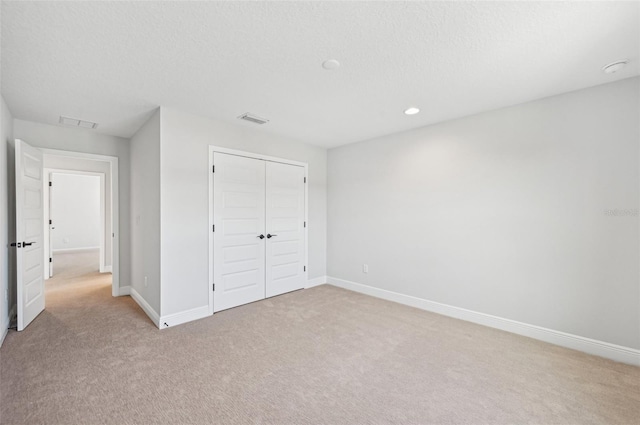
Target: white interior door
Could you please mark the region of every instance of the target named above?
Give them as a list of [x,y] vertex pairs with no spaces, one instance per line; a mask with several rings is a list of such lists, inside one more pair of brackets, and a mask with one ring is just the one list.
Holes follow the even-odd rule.
[[305,172],[304,167],[274,162],[266,162],[266,198],[267,202],[266,217],[267,242],[266,247],[266,296],[269,297],[304,288],[306,279],[304,227],[305,213],[305,193],[304,184]]
[[16,189],[16,233],[17,287],[17,330],[22,331],[45,308],[45,300],[43,270],[44,229],[43,224],[43,168],[41,151],[32,147],[20,140],[16,140],[15,153]]
[[215,152],[214,157],[215,174],[213,174],[214,184],[214,241],[213,245],[214,269],[214,312],[259,300],[265,298],[264,278],[265,274],[265,162],[260,160]]

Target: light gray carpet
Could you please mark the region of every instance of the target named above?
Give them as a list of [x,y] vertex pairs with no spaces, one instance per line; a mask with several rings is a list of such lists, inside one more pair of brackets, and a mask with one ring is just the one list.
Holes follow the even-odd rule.
[[129,297],[111,298],[108,275],[91,274],[79,276],[67,273],[65,279],[56,278],[48,284],[47,309],[23,333],[10,332],[0,352],[1,423],[9,424],[456,424],[640,424],[640,369],[544,343],[324,285],[221,312],[210,318],[159,331]]

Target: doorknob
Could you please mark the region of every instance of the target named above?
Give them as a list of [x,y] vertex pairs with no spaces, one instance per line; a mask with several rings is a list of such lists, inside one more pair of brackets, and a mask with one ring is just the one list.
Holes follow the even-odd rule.
[[266,237],[262,234],[261,233],[258,237],[257,235],[258,238],[263,239]]
[[34,244],[36,242],[23,242],[23,247],[30,246]]
[[278,235],[275,234],[271,235],[273,234],[267,234],[267,238],[269,238],[269,239]]

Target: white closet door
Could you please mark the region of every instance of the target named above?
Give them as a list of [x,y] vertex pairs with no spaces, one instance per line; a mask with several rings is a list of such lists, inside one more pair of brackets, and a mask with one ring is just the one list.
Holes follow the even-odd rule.
[[214,311],[219,311],[265,298],[265,250],[266,238],[260,238],[265,232],[265,161],[219,153],[214,153],[215,172],[214,177],[214,281],[215,285],[214,300]]
[[266,296],[269,297],[304,288],[305,282],[305,235],[304,228],[305,212],[304,167],[272,162],[266,162],[266,197],[267,201],[266,216],[266,229],[268,233],[266,241]]

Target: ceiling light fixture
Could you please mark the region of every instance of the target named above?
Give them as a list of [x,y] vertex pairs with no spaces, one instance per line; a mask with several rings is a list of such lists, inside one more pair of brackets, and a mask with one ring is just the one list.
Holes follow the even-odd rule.
[[324,69],[329,70],[334,70],[340,67],[340,63],[336,60],[335,59],[332,59],[324,61],[322,65]]
[[604,73],[608,74],[612,74],[617,72],[623,68],[625,67],[628,62],[628,60],[621,60],[609,64],[603,67],[602,69]]
[[404,114],[409,115],[414,115],[420,112],[420,109],[416,107],[410,107],[404,110]]

